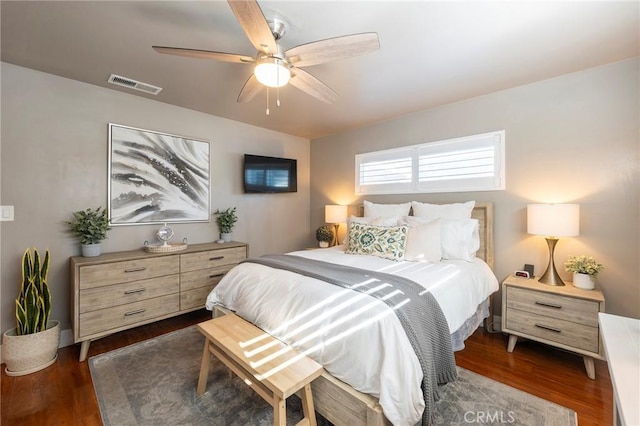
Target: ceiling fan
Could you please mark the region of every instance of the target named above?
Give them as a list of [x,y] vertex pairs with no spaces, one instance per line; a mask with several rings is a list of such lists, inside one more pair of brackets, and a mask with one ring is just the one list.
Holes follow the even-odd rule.
[[[254,57],[243,55],[204,50],[159,46],[152,46],[155,51],[166,54],[254,65],[254,71],[244,85],[237,99],[239,103],[250,101],[259,93],[263,86],[278,88],[289,84],[326,103],[333,103],[337,98],[336,92],[306,71],[300,68],[369,53],[380,48],[377,33],[362,33],[343,36],[307,43],[285,50],[277,43],[284,34],[286,26],[284,22],[278,19],[266,20],[260,7],[255,0],[227,0],[236,18],[252,44],[258,51]],[[276,103],[279,107],[279,98]]]

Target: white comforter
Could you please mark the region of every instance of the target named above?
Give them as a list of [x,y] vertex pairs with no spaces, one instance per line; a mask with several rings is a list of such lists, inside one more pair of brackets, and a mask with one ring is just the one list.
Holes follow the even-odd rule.
[[[216,304],[223,305],[322,364],[329,373],[349,384],[357,390],[377,397],[387,419],[395,425],[413,425],[420,420],[424,406],[421,388],[422,372],[418,361],[397,317],[385,303],[365,294],[353,292],[334,285],[286,271],[251,263],[243,263],[230,271],[208,296],[206,306],[211,311]],[[371,256],[347,255],[341,245],[330,249],[294,252],[289,254],[403,276],[420,284],[437,299],[448,322],[450,332],[454,332],[475,312],[478,305],[498,288],[498,282],[488,266],[479,259],[472,263],[461,261],[446,261],[435,263],[395,262]]]

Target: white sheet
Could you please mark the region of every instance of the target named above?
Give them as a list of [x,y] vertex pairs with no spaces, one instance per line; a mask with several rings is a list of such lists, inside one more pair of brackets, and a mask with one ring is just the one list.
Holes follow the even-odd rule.
[[[319,362],[330,373],[360,391],[377,397],[386,417],[395,425],[413,425],[420,420],[425,405],[420,387],[422,374],[418,361],[397,317],[384,303],[369,296],[297,274],[252,263],[244,263],[231,270],[208,296],[206,306],[210,311],[215,304],[221,304]],[[435,263],[395,262],[371,256],[345,255],[342,245],[329,249],[293,252],[289,254],[346,265],[400,275],[416,281],[433,294],[440,304],[452,332],[461,326],[467,318],[475,312],[477,305],[498,289],[498,282],[488,266],[478,258],[476,262],[446,261]]]

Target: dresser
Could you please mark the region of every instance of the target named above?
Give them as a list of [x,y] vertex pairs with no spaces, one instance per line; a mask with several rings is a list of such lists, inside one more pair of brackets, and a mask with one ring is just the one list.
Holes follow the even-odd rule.
[[519,336],[560,348],[582,355],[588,377],[595,380],[595,370],[594,359],[603,359],[603,347],[599,331],[598,314],[604,311],[605,298],[600,290],[581,290],[568,283],[564,286],[552,286],[539,283],[537,280],[510,276],[502,282],[502,331],[510,334],[507,351],[513,352]]
[[120,331],[203,308],[208,294],[228,271],[248,256],[248,245],[244,243],[229,242],[224,244],[212,243],[190,245],[186,250],[171,253],[153,254],[140,250],[106,253],[96,257],[74,257],[70,258],[71,276],[71,315],[75,343],[81,342],[80,362],[86,359],[91,341]]

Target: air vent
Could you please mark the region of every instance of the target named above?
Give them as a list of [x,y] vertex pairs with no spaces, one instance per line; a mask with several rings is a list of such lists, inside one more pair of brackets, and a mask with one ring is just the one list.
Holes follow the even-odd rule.
[[156,95],[162,90],[162,88],[145,83],[141,82],[128,78],[120,76],[113,74],[112,73],[108,80],[109,83],[129,88],[151,94]]

